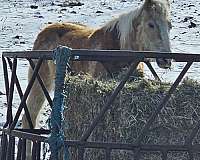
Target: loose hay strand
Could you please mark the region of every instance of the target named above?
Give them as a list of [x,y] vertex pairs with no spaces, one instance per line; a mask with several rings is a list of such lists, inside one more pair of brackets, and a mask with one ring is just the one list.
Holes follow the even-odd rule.
[[[122,90],[114,102],[111,109],[106,115],[102,122],[98,125],[89,138],[89,141],[118,142],[134,143],[151,114],[164,96],[170,85],[169,83],[164,83],[143,79],[141,79],[136,81],[128,82]],[[142,141],[142,144],[184,144],[185,140],[185,137],[187,137],[199,120],[200,104],[200,84],[190,79],[186,78],[179,87],[178,87],[167,105],[158,116],[153,124],[150,128],[149,132]],[[77,76],[67,76],[66,79],[65,85],[71,91],[66,95],[65,100],[66,106],[64,115],[66,120],[69,125],[65,132],[66,139],[79,139],[91,123],[95,116],[100,112],[101,108],[105,103],[107,98],[111,93],[118,80],[112,80],[102,81],[94,79],[88,75],[79,75]],[[95,159],[100,160],[105,156],[103,151],[91,149],[86,150],[85,158],[89,160]],[[114,160],[129,159],[133,158],[133,153],[128,151],[112,151],[111,156]],[[76,159],[77,153],[75,149],[71,149],[71,155],[72,159]],[[200,137],[198,133],[192,143],[199,143]],[[159,157],[150,154],[149,160],[155,157],[155,160],[160,159]],[[168,157],[172,157],[170,153]],[[146,156],[142,156],[144,160]],[[176,154],[181,156],[181,154]]]

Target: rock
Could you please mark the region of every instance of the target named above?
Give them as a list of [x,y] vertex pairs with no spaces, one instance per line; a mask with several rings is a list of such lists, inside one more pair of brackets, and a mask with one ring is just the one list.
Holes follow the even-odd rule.
[[62,4],[58,4],[58,6],[65,7],[69,7],[80,6],[84,5],[84,3],[78,2],[65,2]]
[[15,39],[19,39],[23,37],[19,35],[15,35],[17,36],[13,37]]
[[20,44],[25,44],[25,42],[23,41],[21,41]]
[[36,5],[31,5],[30,8],[33,9],[37,9],[39,7]]
[[70,1],[69,6],[80,6],[84,5],[84,3],[78,2],[71,2]]
[[54,6],[56,4],[53,2],[51,2],[51,6]]
[[194,17],[189,16],[184,18],[183,22],[187,22],[189,20],[193,19]]
[[59,11],[63,12],[61,11],[67,11],[67,9],[66,8],[63,8]]
[[76,11],[71,11],[70,13],[74,14],[78,13]]
[[34,15],[34,17],[39,18],[45,18],[41,15]]
[[4,95],[6,94],[0,91],[0,95]]
[[197,25],[193,22],[190,22],[190,25],[187,27],[191,28],[195,28],[196,26]]
[[186,34],[188,32],[183,32],[180,34]]
[[191,4],[189,5],[187,6],[189,7],[195,7],[195,5]]
[[102,11],[96,11],[96,13],[105,13]]

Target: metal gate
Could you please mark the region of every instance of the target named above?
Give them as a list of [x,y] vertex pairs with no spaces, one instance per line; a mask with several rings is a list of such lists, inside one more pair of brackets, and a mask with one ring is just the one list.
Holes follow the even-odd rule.
[[[196,54],[167,53],[155,52],[142,52],[111,50],[93,50],[73,49],[71,60],[76,61],[97,61],[101,62],[108,61],[119,61],[130,62],[131,59],[134,62],[130,66],[126,74],[121,81],[115,88],[105,105],[82,136],[80,140],[70,141],[66,139],[65,144],[69,147],[74,147],[78,149],[78,159],[83,160],[85,149],[88,148],[105,149],[105,160],[110,160],[112,150],[129,150],[134,152],[134,159],[140,159],[141,152],[145,151],[149,152],[153,151],[158,152],[162,155],[162,159],[164,160],[168,159],[168,152],[173,151],[182,152],[180,151],[188,152],[189,158],[194,160],[193,153],[200,151],[200,144],[193,144],[193,140],[199,130],[200,124],[200,120],[189,135],[185,139],[185,144],[181,145],[159,145],[141,144],[142,139],[147,135],[150,127],[159,113],[166,105],[171,96],[181,81],[193,62],[200,62],[200,55]],[[177,62],[187,62],[187,63],[180,74],[164,97],[154,111],[145,125],[134,144],[120,143],[90,142],[87,140],[96,126],[102,119],[107,111],[111,108],[112,103],[127,81],[139,62],[145,62],[153,74],[155,78],[160,79],[149,62],[145,60],[148,58],[164,58],[173,59]],[[52,105],[52,101],[38,73],[38,72],[43,60],[52,60],[52,51],[27,51],[23,52],[4,52],[2,56],[3,64],[5,85],[7,98],[7,120],[4,128],[0,129],[2,133],[1,142],[1,160],[14,160],[15,158],[18,160],[26,160],[26,139],[33,141],[32,155],[33,159],[37,160],[41,159],[41,143],[47,141],[47,136],[50,132],[49,130],[33,129],[33,125],[26,104],[26,100],[29,94],[35,80],[37,78],[46,97],[51,107]],[[34,70],[33,75],[24,93],[23,93],[16,73],[17,67],[17,58],[22,58],[27,59]],[[12,117],[12,106],[14,87],[15,85],[21,100],[21,102],[16,113],[15,117]],[[16,127],[20,115],[23,109],[24,110],[30,125],[30,129],[20,129]],[[12,72],[10,81],[8,74],[8,68],[10,68]],[[32,59],[38,59],[38,63],[35,66]],[[17,145],[18,147],[17,152],[15,146]]]

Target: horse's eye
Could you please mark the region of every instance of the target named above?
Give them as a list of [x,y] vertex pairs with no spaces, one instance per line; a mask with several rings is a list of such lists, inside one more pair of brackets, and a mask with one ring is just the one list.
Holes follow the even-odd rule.
[[155,27],[155,25],[154,24],[150,22],[149,24],[148,22],[148,26],[152,29],[156,28]]

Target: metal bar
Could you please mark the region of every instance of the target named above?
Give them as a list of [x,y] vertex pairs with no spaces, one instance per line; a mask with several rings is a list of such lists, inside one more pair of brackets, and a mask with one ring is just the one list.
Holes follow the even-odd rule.
[[14,144],[15,138],[14,137],[10,135],[9,138],[8,146],[7,153],[5,158],[7,159],[5,160],[14,160],[13,149],[14,146],[15,148]]
[[[78,141],[71,141],[67,140],[66,142],[65,140],[65,144],[69,146],[70,147],[76,147],[81,146],[85,148],[89,148],[104,149],[108,148],[108,147],[113,150],[114,149],[130,150],[131,151],[134,149],[140,149],[140,151],[158,151],[162,152],[163,150],[170,151],[175,151],[180,152],[178,151],[188,152],[188,146],[186,145],[157,145],[151,144],[153,145],[148,144],[140,145],[135,144],[121,143],[112,143],[100,142],[96,142]],[[192,145],[190,148],[191,151],[194,152],[199,152],[200,150],[200,145],[198,144],[196,145]]]
[[37,142],[35,141],[33,141],[32,155],[32,160],[36,160],[36,150]]
[[26,139],[22,139],[22,155],[21,159],[24,160],[26,160]]
[[[53,102],[44,84],[42,79],[41,78],[39,74],[37,75],[37,79],[42,89],[45,96],[46,96],[47,100],[49,103],[49,104],[51,107],[52,109],[53,103]],[[34,70],[35,66],[34,62],[30,59],[27,59],[29,62],[32,69]]]
[[9,83],[8,72],[6,60],[4,56],[2,56],[3,69],[4,73],[4,79],[6,92],[7,102],[8,103],[9,89]]
[[106,151],[106,160],[111,160],[111,151],[113,151],[109,148],[108,148],[104,151]]
[[41,154],[41,142],[39,141],[37,141],[36,152],[36,160],[40,160]]
[[189,150],[188,152],[189,156],[189,160],[193,160],[194,158],[192,151]]
[[11,159],[9,160],[14,160],[15,158],[15,137],[12,137],[13,139],[11,151]]
[[[116,149],[131,150],[140,148],[141,151],[158,151],[162,152],[163,150],[170,151],[184,151],[188,152],[188,150],[192,151],[193,152],[200,152],[200,144],[191,145],[188,149],[188,145],[154,145],[146,144],[142,145],[126,143],[116,143],[98,142],[90,142],[84,141],[70,140],[66,140],[65,143],[67,146],[72,147],[78,147],[82,146],[84,148],[88,148],[107,149],[108,147],[111,149]],[[2,129],[5,131],[7,130],[6,135],[8,132],[8,134],[13,136],[16,137],[27,139],[34,141],[46,142],[47,138],[46,136],[42,136],[34,134],[24,132],[13,130],[10,132],[9,133],[9,129]]]
[[10,127],[11,130],[14,129],[18,120],[23,108],[24,108],[24,105],[29,94],[34,82],[36,78],[36,76],[38,73],[40,67],[42,63],[43,59],[42,58],[40,59],[39,60],[35,68],[31,79],[26,89],[23,97],[18,109],[13,122]]
[[161,156],[162,160],[167,160],[167,150],[166,152],[165,150],[161,152]]
[[134,160],[139,160],[141,155],[140,156],[141,152],[141,149],[139,147],[134,150],[135,151]]
[[21,160],[22,152],[22,140],[23,139],[19,138],[18,145],[17,150],[18,148],[17,152],[17,156],[16,160]]
[[161,81],[159,77],[154,69],[149,61],[145,61],[145,63],[148,67],[153,75],[155,79],[161,82]]
[[100,112],[95,118],[89,127],[83,135],[82,134],[81,141],[86,141],[90,135],[91,133],[99,122],[104,116],[107,110],[109,110],[111,107],[112,102],[114,101],[118,94],[124,86],[127,81],[132,73],[134,72],[137,67],[138,63],[139,62],[134,62],[136,63],[132,63],[127,73],[123,79],[115,89],[114,91],[104,106]]
[[[81,61],[79,60],[84,60],[91,61],[89,60],[98,61],[111,61],[109,60],[116,61],[127,61],[140,59],[149,58],[162,58],[173,59],[177,62],[189,62],[191,61],[196,62],[200,62],[200,56],[199,54],[179,53],[163,52],[145,51],[141,51],[121,50],[95,50],[89,49],[91,50],[85,49],[72,49],[72,59],[70,60]],[[52,50],[47,51],[47,50],[37,50],[32,51],[28,51],[8,52],[3,52],[3,56],[8,57],[14,58],[15,55],[19,58],[23,58],[40,59],[38,58],[42,57],[45,59],[52,60],[53,57]]]
[[7,149],[8,141],[7,136],[5,132],[2,133],[1,142],[1,148],[2,146],[1,150],[2,148],[1,155],[1,160],[5,160],[6,155],[7,151]]
[[3,129],[3,130],[7,135],[11,135],[15,137],[26,139],[34,141],[38,141],[37,140],[42,142],[46,142],[47,138],[48,137],[37,135],[39,134],[36,134],[25,132],[20,131],[16,130],[9,131],[11,130],[9,129]]
[[192,64],[194,62],[188,62],[185,66],[181,73],[180,74],[177,78],[174,83],[169,90],[166,95],[157,108],[153,113],[148,121],[142,130],[140,135],[138,137],[136,141],[136,144],[140,144],[140,143],[144,136],[147,132],[149,128],[154,121],[157,116],[160,112],[162,108],[166,106],[167,103],[170,98],[172,93],[174,92],[178,85],[181,81],[185,74],[188,70]]
[[47,135],[51,133],[50,130],[42,129],[25,129],[21,128],[17,128],[14,130],[25,132],[36,134],[40,134],[38,135],[44,134],[42,135],[46,134]]
[[11,80],[10,84],[9,93],[7,107],[7,119],[5,125],[4,123],[4,128],[7,128],[5,127],[10,126],[13,121],[12,108],[13,95],[14,91],[14,87],[16,76],[17,62],[17,58],[14,58],[12,68],[13,68],[11,76]]
[[79,148],[78,146],[78,160],[84,160],[84,154],[85,150],[84,147],[80,146]]
[[[26,102],[24,105],[25,114],[27,118],[28,123],[30,128],[33,129],[34,128],[33,125],[30,115],[30,114],[27,107]],[[18,79],[17,75],[16,74],[16,77],[15,82],[18,93],[20,97],[20,99],[21,101],[23,97],[23,93]],[[8,57],[7,61],[8,59],[8,63],[11,70],[12,70],[12,63],[10,59]]]

